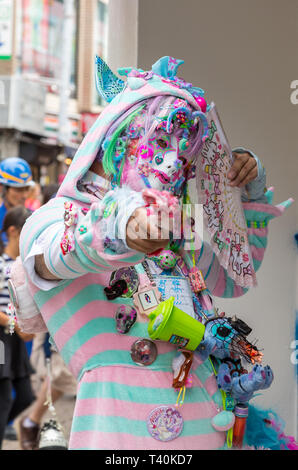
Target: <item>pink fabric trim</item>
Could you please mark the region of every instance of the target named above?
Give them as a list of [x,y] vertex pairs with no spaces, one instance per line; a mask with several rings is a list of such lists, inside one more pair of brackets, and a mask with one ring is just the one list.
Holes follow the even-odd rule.
[[262,261],[264,257],[265,252],[265,248],[258,248],[252,245],[251,246],[251,251],[253,259],[257,260],[258,261]]
[[268,235],[268,227],[262,228],[260,228],[248,227],[247,230],[248,235],[256,235],[258,237],[267,237]]
[[223,269],[221,266],[219,273],[217,281],[215,287],[212,292],[213,295],[220,297],[222,297],[224,293],[226,285],[225,274]]
[[277,207],[270,204],[266,204],[253,202],[245,203],[243,203],[243,208],[247,210],[266,213],[270,215],[274,215],[277,217],[281,215],[281,209]]

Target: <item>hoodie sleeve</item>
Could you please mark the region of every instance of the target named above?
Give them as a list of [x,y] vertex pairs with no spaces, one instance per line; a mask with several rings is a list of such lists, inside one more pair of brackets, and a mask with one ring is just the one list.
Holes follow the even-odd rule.
[[[48,290],[59,285],[67,280],[74,279],[88,273],[99,273],[137,264],[143,259],[144,254],[129,249],[126,243],[126,226],[130,217],[136,209],[146,205],[140,193],[124,188],[120,188],[108,192],[103,199],[94,203],[88,208],[83,208],[73,201],[58,197],[34,213],[27,221],[22,231],[20,240],[21,258],[32,282],[38,287],[44,290]],[[34,269],[35,256],[39,254],[43,254],[47,269],[61,281],[47,281],[39,277]]]
[[[286,208],[292,204],[293,200],[290,199],[276,206],[272,205],[273,195],[273,188],[269,188],[265,195],[267,203],[260,203],[256,201],[243,203],[244,212],[247,223],[248,240],[250,245],[252,255],[254,270],[258,271],[262,263],[267,244],[268,230],[268,224],[270,220],[283,214]],[[228,275],[227,270],[222,267],[211,247],[208,243],[202,242],[200,249],[196,253],[196,264],[202,272],[207,286],[209,290],[214,296],[226,298],[239,297],[246,293],[248,289],[238,286],[232,278]]]

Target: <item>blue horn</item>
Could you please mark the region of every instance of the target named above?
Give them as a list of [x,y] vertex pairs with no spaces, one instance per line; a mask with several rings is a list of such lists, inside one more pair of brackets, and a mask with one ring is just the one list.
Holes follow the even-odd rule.
[[125,89],[126,83],[115,75],[104,61],[98,56],[96,56],[95,61],[95,80],[96,88],[101,97],[108,103],[113,100],[113,98]]

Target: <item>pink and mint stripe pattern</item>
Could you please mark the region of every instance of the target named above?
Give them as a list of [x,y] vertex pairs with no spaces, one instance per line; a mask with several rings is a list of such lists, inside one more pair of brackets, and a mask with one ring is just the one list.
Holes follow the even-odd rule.
[[[34,241],[47,230],[47,235],[52,238],[47,240],[48,251],[45,256],[51,271],[60,279],[70,279],[81,276],[87,273],[95,273],[110,272],[116,269],[133,265],[139,263],[143,258],[144,254],[133,251],[117,255],[108,253],[104,248],[104,233],[100,233],[99,220],[100,202],[97,198],[97,204],[93,204],[85,216],[80,210],[87,205],[78,201],[76,204],[78,211],[78,222],[75,229],[75,250],[63,257],[61,251],[60,244],[64,228],[63,220],[65,211],[64,206],[64,202],[70,199],[58,197],[36,211],[32,217],[27,221],[22,230],[20,247],[22,260],[24,259],[30,251]],[[86,233],[80,233],[78,229],[81,226],[86,226]],[[52,225],[53,230],[49,230]]]
[[[213,430],[210,419],[217,414],[221,399],[213,372],[208,361],[201,363],[196,359],[193,369],[193,386],[186,391],[185,402],[180,410],[184,418],[184,429],[179,438],[168,443],[162,443],[153,439],[146,430],[146,420],[150,412],[158,405],[176,405],[177,393],[172,387],[172,361],[177,351],[170,343],[156,342],[159,356],[152,365],[145,367],[136,365],[131,359],[130,350],[133,342],[141,337],[148,337],[146,322],[138,321],[126,335],[118,334],[115,325],[115,312],[119,304],[130,303],[131,299],[106,300],[103,288],[108,285],[111,272],[118,268],[139,263],[142,256],[138,253],[127,253],[123,255],[112,255],[106,252],[101,245],[95,250],[87,235],[81,236],[76,233],[75,251],[63,258],[63,264],[60,257],[48,259],[56,273],[64,280],[61,284],[47,291],[39,289],[30,282],[31,291],[54,341],[68,367],[79,380],[79,386],[70,442],[70,449],[220,449],[224,447],[225,434]],[[124,93],[119,94],[102,113],[83,141],[73,161],[56,198],[35,212],[27,221],[22,231],[20,243],[22,262],[29,253],[35,240],[54,224],[61,227],[51,237],[52,245],[59,246],[58,231],[64,227],[64,200],[74,201],[80,208],[87,207],[95,217],[97,199],[92,195],[78,191],[77,184],[91,166],[108,129],[115,119],[136,103],[149,97],[164,94],[185,98],[194,108],[199,110],[199,106],[187,91],[163,82],[152,80],[140,89],[132,90],[127,87]],[[196,257],[205,275],[209,290],[215,295],[228,296],[240,295],[245,292],[236,286],[218,267],[215,258],[204,245],[205,253],[196,252]],[[256,265],[261,263],[266,242],[267,228],[250,228],[249,236]],[[251,220],[264,220],[263,213],[271,211],[270,207],[260,208],[248,205],[246,209],[250,213]],[[70,255],[86,274],[79,273],[75,279],[67,279],[66,271],[74,270],[75,263],[67,263]],[[78,226],[87,222],[85,216],[80,214]],[[263,212],[257,219],[255,214],[259,211]]]
[[[150,366],[144,367],[136,365],[131,359],[130,350],[133,342],[141,337],[148,337],[146,322],[137,322],[126,336],[118,334],[115,325],[115,314],[118,304],[131,303],[131,299],[116,299],[112,302],[105,300],[103,288],[109,283],[110,273],[114,269],[113,262],[118,267],[118,256],[103,260],[102,266],[90,263],[86,268],[100,271],[100,273],[88,273],[73,280],[65,280],[58,286],[49,291],[39,290],[31,285],[32,293],[56,345],[68,367],[79,380],[79,387],[70,443],[70,449],[97,449],[216,449],[223,448],[225,440],[223,435],[212,428],[211,419],[217,412],[217,406],[221,404],[221,396],[217,389],[215,378],[208,362],[202,364],[196,363],[193,372],[193,387],[187,390],[185,402],[181,409],[185,422],[183,432],[178,439],[165,444],[156,441],[147,433],[146,422],[147,416],[152,409],[161,404],[172,405],[176,404],[177,394],[172,387],[172,361],[177,351],[170,343],[157,342],[158,352],[157,360]],[[63,198],[57,198],[50,206],[47,212],[41,210],[34,213],[26,224],[22,234],[21,251],[24,258],[30,250],[33,241],[49,225],[58,221],[62,216]],[[251,229],[251,237],[260,260],[264,254],[260,251],[266,238],[267,228]],[[212,273],[214,256],[204,258],[208,252],[208,247],[204,245],[205,254],[197,252],[198,264],[202,263],[206,272],[207,283]],[[224,296],[229,287],[229,279],[216,278],[214,291]],[[128,265],[132,265],[133,261],[129,257],[124,259]],[[237,291],[238,287],[232,284],[233,294]]]
[[147,431],[146,420],[152,410],[161,405],[175,405],[179,393],[170,387],[172,380],[172,372],[155,371],[145,368],[111,367],[97,368],[85,373],[79,386],[70,440],[70,449],[90,450],[97,449],[149,450],[192,449],[203,449],[216,450],[225,448],[225,433],[216,432],[211,425],[211,418],[216,415],[221,404],[221,396],[218,391],[215,379],[208,363],[202,363],[196,362],[193,369],[193,387],[186,390],[184,404],[179,408],[184,420],[184,426],[181,435],[175,440],[168,442],[161,442],[153,439]]

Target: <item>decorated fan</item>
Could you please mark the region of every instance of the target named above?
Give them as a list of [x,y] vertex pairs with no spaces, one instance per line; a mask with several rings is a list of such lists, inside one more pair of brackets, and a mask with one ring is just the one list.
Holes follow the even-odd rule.
[[229,180],[227,174],[233,163],[232,151],[226,137],[219,118],[215,104],[211,103],[209,112],[207,114],[209,135],[202,148],[197,171],[199,194],[199,201],[203,206],[204,222],[210,235],[212,248],[221,264],[227,271],[229,276],[241,287],[248,287],[257,285],[250,248],[248,241],[247,228],[241,201],[241,192],[239,188],[229,186]]

